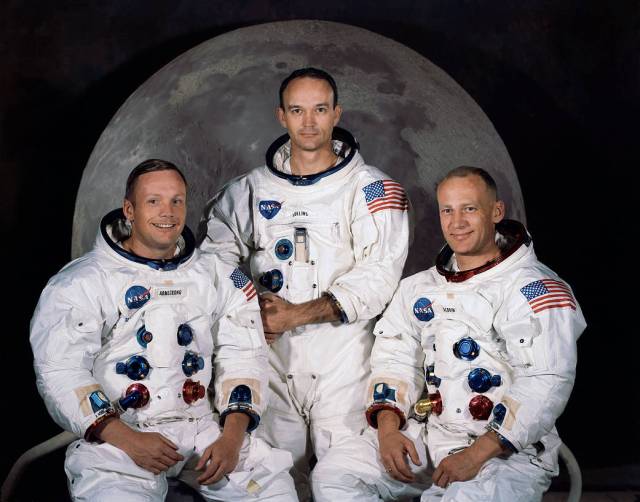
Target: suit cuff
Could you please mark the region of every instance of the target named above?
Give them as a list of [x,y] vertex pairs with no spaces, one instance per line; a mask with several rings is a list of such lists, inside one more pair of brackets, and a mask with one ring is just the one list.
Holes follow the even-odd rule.
[[378,413],[384,410],[388,410],[393,412],[400,418],[400,422],[399,429],[402,429],[406,423],[406,418],[404,413],[397,407],[387,403],[383,402],[375,402],[370,405],[366,411],[366,417],[367,421],[372,428],[377,429],[378,427],[378,422],[377,417]]
[[326,293],[333,301],[341,313],[341,319],[343,323],[347,323],[354,322],[357,318],[357,313],[346,291],[338,286],[333,285]]

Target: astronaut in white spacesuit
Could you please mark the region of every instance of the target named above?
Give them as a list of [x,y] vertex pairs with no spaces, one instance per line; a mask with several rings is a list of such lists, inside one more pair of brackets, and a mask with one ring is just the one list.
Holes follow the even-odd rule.
[[[164,500],[167,490],[167,477],[179,476],[209,500],[246,500],[297,501],[292,479],[287,472],[292,464],[290,453],[272,448],[245,432],[255,429],[266,406],[267,386],[266,376],[267,358],[255,288],[242,272],[196,250],[194,237],[185,225],[186,184],[184,177],[172,163],[153,159],[140,164],[129,176],[123,207],[104,216],[94,250],[69,264],[50,280],[41,297],[31,323],[31,337],[38,388],[52,417],[61,427],[82,437],[68,447],[65,467],[73,500],[112,501]],[[218,420],[206,395],[213,371],[215,375],[215,407],[220,414]]]
[[386,307],[399,281],[407,253],[409,233],[407,197],[401,185],[376,168],[365,164],[358,151],[358,145],[349,132],[335,127],[341,115],[335,80],[324,71],[308,68],[294,71],[281,85],[277,117],[288,133],[277,139],[268,150],[266,164],[232,181],[211,201],[205,218],[206,234],[200,248],[207,253],[215,253],[234,264],[245,263],[261,293],[262,317],[269,350],[271,402],[257,433],[273,445],[293,452],[293,472],[301,500],[308,496],[309,459],[314,453],[319,463],[329,447],[366,429],[365,410],[373,320]]
[[[421,501],[539,501],[558,469],[557,454],[561,443],[554,424],[567,402],[574,384],[576,361],[576,341],[586,325],[569,285],[536,259],[530,237],[520,223],[504,219],[504,204],[497,199],[495,182],[483,169],[463,167],[451,171],[440,184],[437,191],[441,225],[447,244],[437,258],[436,266],[403,280],[380,321],[376,324],[370,384],[370,404],[366,414],[371,427],[363,435],[332,449],[313,474],[315,502],[395,500],[422,495]],[[426,389],[427,397],[411,409]],[[427,418],[426,427],[415,419]]]

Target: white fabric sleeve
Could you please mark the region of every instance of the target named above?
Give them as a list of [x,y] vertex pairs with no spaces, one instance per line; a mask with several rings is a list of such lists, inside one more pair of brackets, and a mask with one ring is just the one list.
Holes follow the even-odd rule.
[[220,192],[209,201],[205,214],[200,223],[201,233],[205,233],[199,247],[203,254],[214,254],[218,256],[224,261],[231,264],[240,264],[249,257],[253,246],[253,219],[251,203],[251,188],[245,177],[231,182],[222,188]]
[[214,369],[215,407],[221,414],[221,422],[229,412],[245,412],[253,420],[248,428],[253,429],[258,425],[260,415],[266,408],[268,396],[268,373],[267,350],[261,321],[259,304],[252,283],[241,271],[218,260],[216,266],[216,275],[218,279],[218,318],[214,328]]
[[115,410],[92,373],[94,360],[101,348],[101,338],[104,321],[95,291],[101,290],[96,284],[76,279],[63,272],[51,280],[42,293],[31,322],[30,340],[33,352],[37,386],[49,412],[56,423],[64,429],[82,437],[86,436],[90,428],[108,416],[115,415]]
[[327,291],[339,302],[348,322],[373,319],[384,310],[397,286],[408,254],[409,232],[409,222],[408,211],[390,208],[371,213],[367,205],[363,189],[359,188],[353,200],[351,230],[353,238],[353,251],[356,263],[351,270],[337,278]]
[[[577,355],[576,341],[587,325],[577,302],[573,299],[574,309],[570,306],[534,309],[523,292],[523,288],[545,278],[544,276],[529,276],[519,279],[505,297],[506,313],[499,316],[503,321],[494,326],[498,334],[505,340],[508,360],[513,368],[513,382],[499,404],[503,405],[504,417],[495,417],[496,406],[491,427],[510,442],[518,450],[537,442],[554,427],[555,422],[565,408],[574,384]],[[556,276],[551,279],[563,284]],[[569,287],[565,286],[572,298]]]
[[424,375],[423,371],[424,353],[420,340],[420,328],[409,316],[411,309],[406,300],[410,295],[410,288],[406,280],[401,283],[385,313],[375,326],[374,330],[375,340],[371,356],[371,374],[368,387],[368,403],[367,417],[374,427],[376,420],[371,420],[371,415],[383,409],[393,409],[404,421],[408,417],[412,406],[419,398],[424,388]]

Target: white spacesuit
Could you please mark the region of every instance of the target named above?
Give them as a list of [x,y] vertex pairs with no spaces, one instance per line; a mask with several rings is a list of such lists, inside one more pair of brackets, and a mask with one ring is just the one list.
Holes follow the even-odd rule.
[[[118,243],[128,236],[121,210],[115,210],[104,217],[94,250],[66,266],[50,280],[42,294],[30,326],[38,388],[52,417],[61,427],[83,438],[69,445],[65,465],[73,500],[163,500],[167,490],[166,476],[181,476],[210,500],[297,500],[289,474],[292,459],[288,452],[272,449],[263,441],[246,435],[235,472],[211,486],[198,485],[193,467],[204,450],[217,439],[227,414],[241,411],[250,417],[250,430],[256,427],[267,404],[266,351],[254,287],[242,272],[209,257],[203,257],[194,247],[194,237],[186,227],[178,243],[179,253],[171,260],[145,260],[124,250]],[[138,431],[160,433],[175,443],[184,459],[158,476],[138,466],[121,450],[109,444],[96,442],[93,432],[106,418],[115,415]],[[221,416],[215,419],[206,391],[212,377],[215,372],[215,406]]]
[[272,444],[293,452],[296,482],[303,483],[308,469],[307,437],[309,433],[315,454],[320,461],[328,448],[342,439],[359,433],[365,428],[366,386],[369,375],[373,320],[388,303],[399,281],[407,253],[409,235],[408,202],[403,188],[378,169],[365,164],[350,133],[334,127],[332,146],[339,159],[335,166],[317,175],[297,176],[290,174],[290,143],[286,134],[276,140],[267,153],[267,164],[230,182],[211,202],[207,220],[207,235],[201,246],[203,252],[214,253],[235,264],[248,260],[251,274],[261,292],[272,292],[293,303],[307,302],[326,294],[332,295],[341,311],[343,321],[306,325],[284,333],[271,347],[269,358],[271,364],[270,387],[272,391],[269,407],[257,432]]
[[464,482],[454,482],[445,490],[434,485],[422,494],[422,500],[526,501],[539,500],[558,470],[557,453],[560,442],[554,423],[565,407],[573,386],[576,362],[576,341],[586,325],[581,311],[569,287],[551,270],[538,261],[525,229],[517,222],[506,220],[497,225],[502,256],[490,265],[465,272],[456,272],[455,258],[447,246],[440,254],[437,266],[403,280],[391,304],[375,327],[376,340],[372,354],[371,401],[367,413],[370,424],[376,428],[376,413],[385,408],[396,412],[404,424],[426,387],[430,400],[431,413],[425,428],[410,418],[405,432],[423,456],[426,443],[429,459],[422,458],[422,467],[411,466],[417,476],[414,485],[398,482],[385,474],[378,455],[377,433],[371,428],[362,436],[330,452],[321,468],[314,471],[314,493],[316,501],[367,501],[417,495],[430,484],[430,475],[444,457],[468,447],[479,436],[492,429],[513,454],[488,460],[474,479]]

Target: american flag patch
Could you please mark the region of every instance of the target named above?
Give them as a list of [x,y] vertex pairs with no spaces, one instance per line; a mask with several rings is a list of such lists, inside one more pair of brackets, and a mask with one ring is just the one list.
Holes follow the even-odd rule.
[[253,284],[249,279],[240,269],[236,268],[229,277],[232,281],[235,287],[242,290],[246,297],[248,301],[254,298],[257,294],[256,290]]
[[550,279],[544,279],[532,282],[520,289],[521,293],[525,296],[534,313],[538,313],[548,309],[557,308],[570,308],[576,311],[576,302],[569,288],[564,282]]
[[403,187],[398,183],[392,180],[379,180],[368,185],[363,188],[368,209],[371,214],[387,209],[395,209],[405,211],[408,209],[408,201]]

